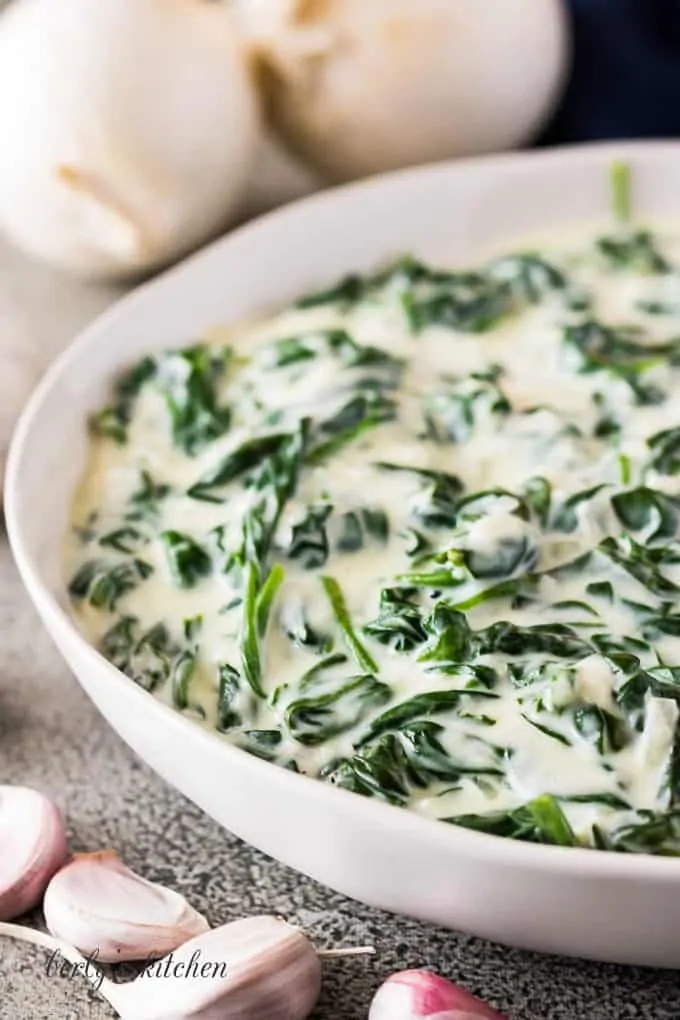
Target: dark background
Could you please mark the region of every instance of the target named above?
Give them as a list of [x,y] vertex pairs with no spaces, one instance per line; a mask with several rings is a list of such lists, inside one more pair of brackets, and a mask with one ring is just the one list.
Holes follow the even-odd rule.
[[572,24],[573,65],[570,81],[561,106],[539,143],[552,144],[609,139],[656,137],[680,137],[680,0],[567,0]]

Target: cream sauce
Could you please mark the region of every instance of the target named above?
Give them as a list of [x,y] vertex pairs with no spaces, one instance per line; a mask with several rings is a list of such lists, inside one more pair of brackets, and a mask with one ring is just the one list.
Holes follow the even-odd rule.
[[[398,280],[349,308],[337,303],[285,311],[228,333],[236,355],[217,386],[218,403],[232,408],[231,428],[191,456],[173,442],[166,398],[168,374],[141,387],[123,444],[96,437],[75,503],[66,559],[70,575],[94,558],[116,564],[130,556],[98,545],[101,536],[126,524],[142,471],[172,489],[158,504],[158,516],[138,524],[146,539],[136,553],[153,571],[108,611],[79,596],[74,605],[86,632],[97,645],[122,616],[135,617],[141,632],[163,621],[179,648],[184,620],[202,616],[187,709],[211,729],[218,724],[219,666],[227,662],[241,671],[243,626],[242,582],[226,572],[212,532],[223,527],[222,547],[229,552],[239,545],[243,520],[261,495],[238,479],[227,486],[219,503],[192,499],[186,492],[245,441],[266,431],[289,431],[306,415],[319,422],[340,411],[367,376],[396,374],[380,392],[397,403],[396,418],[369,429],[325,461],[304,469],[277,525],[272,557],[286,572],[260,645],[264,698],[253,698],[245,681],[234,703],[243,720],[227,737],[242,743],[245,730],[277,730],[282,736],[271,757],[311,775],[355,753],[372,722],[389,708],[419,694],[462,688],[460,677],[419,659],[426,645],[398,652],[361,630],[379,615],[380,592],[414,569],[427,572],[443,566],[431,561],[415,568],[409,550],[414,526],[453,562],[478,564],[461,585],[419,589],[422,610],[444,597],[462,608],[474,632],[504,620],[523,628],[556,623],[569,625],[584,638],[595,632],[618,640],[641,637],[640,604],[657,608],[664,602],[622,566],[594,551],[603,539],[626,532],[611,497],[642,485],[680,496],[679,477],[650,468],[649,436],[680,425],[680,371],[666,362],[644,371],[644,379],[665,391],[661,403],[641,404],[629,383],[612,371],[583,371],[578,354],[564,339],[564,327],[592,317],[609,326],[638,325],[640,343],[658,343],[674,336],[680,316],[679,275],[646,273],[606,265],[587,236],[575,251],[558,248],[544,256],[568,275],[571,292],[588,294],[592,312],[573,310],[562,290],[552,290],[487,332],[470,333],[431,323],[414,336],[408,326]],[[609,832],[669,805],[669,772],[678,723],[677,701],[648,692],[640,709],[628,714],[617,697],[622,681],[607,656],[594,648],[584,657],[532,653],[521,662],[560,667],[528,684],[512,678],[513,655],[491,650],[473,660],[497,671],[491,698],[465,693],[456,707],[428,718],[444,727],[438,737],[446,754],[463,768],[456,782],[435,779],[410,788],[406,801],[417,812],[441,818],[513,810],[546,793],[556,797],[579,842],[592,844],[592,825]],[[367,707],[351,700],[336,710],[355,724],[313,747],[301,743],[287,725],[286,709],[300,697],[299,678],[320,662],[319,649],[296,646],[287,635],[303,618],[339,652],[348,650],[322,585],[321,574],[339,582],[360,643],[376,663],[375,677],[390,688],[389,700]],[[552,507],[560,507],[573,494],[602,484],[603,489],[574,508],[573,529],[518,515],[513,496],[498,498],[474,518],[436,529],[419,524],[429,497],[424,479],[413,472],[382,469],[379,462],[458,476],[465,495],[494,488],[520,494],[530,479],[542,478],[552,486]],[[160,534],[174,530],[190,537],[213,556],[212,570],[192,587],[177,587]],[[334,506],[325,526],[331,550],[323,565],[310,569],[285,554],[310,506]],[[348,367],[326,349],[322,332],[345,329],[357,344],[378,348],[403,361],[403,369]],[[389,521],[389,540],[365,534],[362,549],[339,552],[342,513],[383,510]],[[577,710],[598,709],[627,730],[622,747],[602,746],[577,723]],[[680,663],[680,638],[665,634],[636,650],[643,668]],[[303,336],[316,355],[286,367],[275,367],[273,342]],[[475,603],[476,597],[499,582],[532,577],[531,601],[500,595]],[[473,406],[474,422],[462,426],[449,397],[483,390]],[[351,661],[331,669],[314,694],[365,671]],[[526,553],[509,572],[489,579],[487,567],[522,546]],[[639,303],[654,301],[678,306],[673,315],[646,314]],[[680,562],[662,566],[667,581],[680,586]],[[167,680],[156,686],[155,695],[173,704],[173,685]],[[611,583],[613,598],[592,595],[589,583]],[[617,435],[597,435],[604,417],[618,421]],[[495,383],[470,377],[499,365]],[[503,412],[493,406],[499,390],[510,406]],[[663,251],[671,259],[680,246],[664,240]],[[425,434],[428,415],[441,440]],[[586,800],[602,794],[620,799],[607,803]],[[649,534],[635,532],[637,542],[652,541]],[[590,552],[588,563],[568,567]]]

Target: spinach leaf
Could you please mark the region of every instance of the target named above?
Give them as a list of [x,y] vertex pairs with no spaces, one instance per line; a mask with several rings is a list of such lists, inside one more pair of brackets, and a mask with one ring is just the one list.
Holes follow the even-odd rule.
[[633,531],[648,531],[647,541],[665,538],[673,538],[677,533],[680,514],[680,500],[664,493],[644,486],[642,486],[614,495],[611,501],[618,518],[625,527]]
[[235,706],[241,696],[242,680],[241,675],[234,667],[227,663],[223,663],[218,667],[219,679],[219,688],[217,708],[217,728],[220,732],[227,733],[234,729],[239,728],[243,723],[243,718]]
[[533,568],[537,563],[539,552],[537,541],[531,534],[501,536],[494,546],[487,550],[467,549],[462,552],[463,561],[471,576],[478,579],[497,578],[506,578],[525,573]]
[[244,590],[241,644],[242,670],[253,692],[260,698],[265,698],[265,693],[262,683],[262,667],[260,649],[260,632],[258,624],[257,604],[260,581],[260,571],[255,563],[250,562],[245,564],[244,573]]
[[552,522],[552,527],[557,531],[570,533],[574,531],[578,525],[580,507],[591,500],[608,487],[606,482],[572,494],[556,510]]
[[443,746],[441,739],[444,733],[444,728],[432,721],[422,720],[405,725],[397,732],[385,733],[351,757],[333,762],[322,771],[322,777],[337,785],[362,795],[376,797],[390,803],[406,806],[412,791],[426,789],[433,783],[455,783],[465,774],[484,776],[499,776],[503,771],[495,764],[481,765],[465,764],[455,761]]
[[672,545],[652,548],[639,544],[629,534],[623,534],[615,538],[610,536],[602,541],[598,547],[600,553],[622,568],[653,594],[661,598],[676,598],[680,588],[660,571],[665,563],[675,564],[680,562],[680,549],[675,549]]
[[429,644],[419,657],[418,661],[423,662],[445,664],[461,664],[474,656],[474,634],[464,614],[451,607],[445,600],[440,599],[422,625],[423,629],[430,638]]
[[128,431],[137,399],[143,387],[156,374],[156,361],[150,357],[145,357],[119,378],[115,385],[113,403],[91,416],[89,424],[91,432],[95,435],[111,439],[119,444],[127,443]]
[[238,745],[244,750],[258,758],[270,762],[276,761],[278,749],[284,738],[278,729],[252,729],[242,731],[239,736]]
[[181,350],[168,352],[157,359],[156,384],[165,402],[170,419],[174,444],[186,454],[194,455],[212,441],[223,435],[230,428],[231,416],[230,408],[219,405],[217,387],[224,374],[232,353],[228,348],[216,354],[208,345],[198,345]]
[[571,627],[565,624],[553,623],[522,627],[506,621],[499,621],[482,630],[473,633],[477,654],[501,653],[514,656],[541,653],[561,658],[582,658],[592,654],[594,647]]
[[308,294],[296,302],[298,308],[307,309],[329,304],[338,304],[349,307],[363,301],[373,288],[374,284],[371,277],[354,274],[345,277],[336,285],[328,289]]
[[591,372],[606,368],[622,376],[632,372],[641,372],[665,359],[675,365],[680,357],[680,341],[676,340],[654,344],[645,341],[642,337],[642,330],[638,327],[619,326],[615,327],[607,326],[594,320],[589,320],[583,323],[569,325],[564,328],[564,341],[581,354],[581,372]]
[[523,806],[513,810],[486,814],[471,814],[449,817],[444,821],[474,830],[525,841],[565,846],[577,846],[577,840],[556,798],[546,793]]
[[680,810],[673,809],[664,813],[645,811],[638,812],[639,821],[619,827],[610,836],[612,849],[622,852],[655,854],[665,856],[680,856]]
[[485,332],[499,325],[502,320],[538,301],[550,290],[563,289],[567,283],[563,274],[538,256],[529,254],[504,257],[493,262],[479,273],[429,273],[421,275],[403,295],[403,304],[412,333],[418,333],[430,326],[435,325],[463,332]]
[[630,165],[620,161],[616,161],[612,164],[610,173],[611,177],[612,209],[615,218],[621,223],[629,223],[631,216],[631,182]]
[[310,649],[320,653],[328,651],[332,646],[332,639],[326,634],[320,632],[308,622],[303,606],[290,599],[282,608],[280,621],[282,629],[290,641],[298,647]]
[[647,370],[659,364],[668,363],[675,366],[680,360],[680,341],[674,340],[666,343],[652,344],[637,339],[642,332],[636,327],[609,327],[592,319],[579,324],[571,324],[564,327],[563,335],[565,344],[579,355],[578,372],[591,373],[604,370],[628,384],[635,396],[638,404],[646,405],[659,403],[665,395],[652,384],[643,382],[640,377]]
[[379,669],[375,661],[359,639],[353,626],[341,587],[335,579],[325,575],[321,580],[323,587],[330,602],[334,615],[349,649],[362,669],[373,674],[378,673]]
[[582,736],[596,747],[601,755],[619,751],[625,747],[628,741],[628,734],[626,725],[621,719],[595,704],[576,708],[574,712],[574,722],[577,729]]
[[397,407],[394,401],[375,388],[369,388],[352,397],[337,413],[317,426],[317,440],[307,455],[307,463],[313,466],[323,463],[347,445],[360,437],[369,430],[396,418]]
[[[442,742],[446,729],[438,723],[428,720],[422,720],[416,723],[407,725],[400,729],[399,736],[409,762],[410,782],[414,786],[426,789],[433,782],[455,782],[464,775],[491,776],[503,776],[503,770],[495,760],[486,764],[458,761],[445,748]],[[487,745],[491,750],[492,757],[498,757],[498,750]],[[486,742],[479,740],[480,745]]]
[[389,686],[377,680],[375,676],[366,674],[348,678],[333,689],[315,693],[311,691],[305,696],[297,698],[288,705],[285,714],[285,724],[294,739],[305,746],[316,746],[357,726],[371,708],[381,706],[391,700],[392,692]]
[[313,360],[319,355],[315,341],[319,334],[313,333],[308,335],[287,337],[276,341],[258,352],[257,361],[265,368],[283,368]]
[[320,777],[335,785],[364,796],[374,797],[395,805],[406,806],[410,793],[405,772],[408,767],[408,763],[398,735],[388,734],[386,738],[369,747],[361,754],[332,762],[321,771]]
[[389,521],[384,511],[362,508],[356,511],[348,511],[339,518],[340,533],[335,544],[338,551],[346,553],[356,552],[365,546],[367,537],[377,539],[383,543],[387,540],[389,533]]
[[611,269],[618,270],[629,269],[638,273],[661,274],[669,272],[671,268],[670,264],[657,248],[653,235],[648,230],[633,230],[616,235],[600,237],[596,243],[596,249]]
[[168,565],[174,584],[178,587],[187,589],[195,587],[198,583],[212,572],[213,565],[212,559],[207,551],[189,536],[174,530],[166,530],[159,535],[160,539],[163,545]]
[[538,255],[529,253],[502,257],[492,262],[487,269],[487,274],[491,279],[508,285],[515,303],[520,306],[535,304],[541,301],[552,292],[564,290],[567,285],[567,280],[563,272]]
[[148,543],[149,539],[146,535],[131,525],[127,525],[116,529],[103,535],[99,539],[99,545],[106,548],[111,548],[119,552],[130,555],[134,554],[144,545]]
[[323,678],[323,674],[337,666],[346,664],[349,658],[343,653],[333,653],[323,658],[303,674],[298,684],[299,691],[306,692],[319,685],[319,681]]
[[242,583],[245,569],[249,563],[255,564],[263,577],[283,508],[296,491],[301,465],[306,449],[309,430],[309,419],[304,419],[299,422],[297,431],[291,433],[278,451],[262,461],[257,470],[257,475],[252,479],[254,487],[262,491],[262,497],[244,515],[241,527],[241,540],[238,546],[229,552],[224,568],[225,573],[231,575],[235,583]]
[[570,795],[569,796],[561,795],[555,798],[562,803],[589,804],[601,805],[618,810],[630,810],[631,806],[628,801],[618,794],[606,792],[600,793],[590,793]]
[[148,519],[153,520],[158,517],[160,510],[159,504],[168,496],[171,490],[169,485],[156,482],[147,470],[142,470],[140,474],[140,486],[131,495],[129,500],[130,510],[126,512],[125,519],[129,521],[142,521]]
[[145,690],[152,692],[169,678],[173,660],[178,651],[165,626],[159,623],[144,633],[140,633],[139,622],[135,617],[123,616],[102,638],[99,648],[103,655],[119,669]]
[[545,735],[553,739],[566,746],[572,746],[571,740],[558,730],[536,719],[531,717],[525,713],[520,713],[521,717],[530,725]]
[[307,507],[306,516],[292,527],[290,544],[286,550],[286,554],[290,559],[297,560],[304,569],[315,569],[324,565],[329,555],[329,541],[325,524],[333,511],[333,506],[327,502]]
[[479,381],[471,377],[456,385],[427,394],[424,399],[425,436],[441,444],[465,442],[471,437],[481,415],[507,415],[511,410],[511,405],[502,390],[496,385],[487,381]]
[[657,642],[664,634],[680,638],[680,614],[673,611],[676,607],[673,602],[665,602],[655,609],[651,607],[643,606],[635,607],[639,613],[641,632],[644,639],[650,642]]
[[243,610],[241,634],[241,649],[243,673],[255,694],[261,698],[265,697],[262,681],[263,677],[260,644],[266,633],[274,599],[284,579],[283,569],[275,564],[265,578],[258,563],[252,561],[245,564]]
[[345,329],[329,329],[316,331],[296,337],[285,338],[265,347],[259,354],[258,361],[266,368],[279,368],[306,362],[314,359],[323,354],[336,358],[342,367],[348,369],[369,368],[388,373],[388,379],[395,382],[404,363],[384,349],[358,343]]
[[525,482],[521,493],[521,498],[542,526],[546,526],[550,515],[552,496],[552,486],[546,479],[538,476],[531,478]]
[[656,300],[648,300],[642,299],[635,302],[635,307],[648,315],[657,316],[677,315],[679,310],[678,306],[667,302]]
[[398,576],[397,580],[413,587],[455,588],[474,580],[502,579],[527,574],[536,564],[539,552],[537,540],[533,534],[520,532],[499,537],[494,545],[487,549],[466,548],[464,533],[459,539],[459,545],[425,556],[418,562],[432,566],[430,571],[417,570]]
[[105,634],[99,643],[99,650],[112,664],[125,673],[132,654],[139,638],[138,630],[139,622],[135,616],[123,615]]
[[133,590],[153,573],[153,568],[143,560],[136,558],[125,562],[113,565],[97,560],[89,561],[80,568],[70,582],[68,589],[71,598],[75,600],[86,600],[94,607],[114,611],[120,599]]
[[557,800],[552,796],[544,794],[529,802],[527,808],[532,817],[537,830],[541,834],[543,842],[564,846],[577,846],[577,841],[569,823]]
[[279,590],[285,579],[284,569],[276,563],[271,569],[267,577],[260,586],[257,597],[256,608],[257,631],[261,638],[265,635],[268,625],[274,601]]
[[380,611],[378,617],[363,627],[365,633],[398,652],[410,651],[426,641],[427,635],[419,606],[413,601],[411,590],[399,588],[386,588],[381,591],[380,602]]
[[426,483],[413,500],[413,513],[425,526],[435,528],[456,526],[458,510],[458,501],[463,491],[463,484],[457,476],[443,472],[380,461],[376,465],[379,469],[392,472],[404,472],[412,474]]
[[655,667],[648,669],[643,669],[638,657],[629,653],[614,653],[605,658],[616,676],[615,699],[624,711],[631,714],[638,713],[640,719],[644,709],[646,697],[648,693],[656,697],[667,698],[680,701],[680,673],[677,667]]
[[[372,721],[355,746],[360,748],[385,733],[401,729],[409,723],[452,711],[458,707],[462,698],[468,696],[496,699],[496,695],[485,688],[477,687],[463,687],[455,689],[427,692],[416,696],[389,709]],[[465,678],[465,667],[460,667],[461,677]]]
[[399,286],[400,293],[409,284],[422,279],[436,280],[438,276],[447,277],[446,273],[438,274],[408,254],[376,273],[363,275],[354,274],[346,276],[333,287],[307,295],[298,301],[296,307],[304,309],[313,308],[329,304],[338,304],[346,309],[375,296],[386,287]]
[[190,685],[197,666],[197,657],[195,651],[185,650],[176,657],[171,668],[171,688],[174,707],[181,711],[190,708]]
[[230,483],[281,450],[291,437],[286,433],[274,433],[245,440],[234,450],[228,454],[188,489],[187,495],[191,498],[208,502],[222,503],[226,498],[225,489]]
[[647,440],[647,444],[652,452],[652,457],[649,464],[650,468],[663,475],[675,475],[680,473],[680,427],[664,430],[653,435]]

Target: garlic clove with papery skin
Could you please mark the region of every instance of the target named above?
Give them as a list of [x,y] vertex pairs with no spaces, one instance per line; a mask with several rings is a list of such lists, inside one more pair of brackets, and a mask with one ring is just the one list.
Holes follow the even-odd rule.
[[296,151],[331,180],[345,180],[413,164],[508,149],[527,141],[540,127],[555,105],[564,81],[568,49],[567,21],[562,0],[514,0],[510,3],[486,3],[479,0],[236,0],[260,75],[273,125]]
[[374,997],[369,1014],[369,1020],[446,1020],[504,1020],[501,1014],[465,990],[436,974],[426,971],[412,970],[394,974],[383,984]]
[[202,243],[230,222],[246,185],[259,135],[259,104],[230,5],[200,0],[16,0],[0,16],[0,131],[3,139],[0,166],[0,226],[19,246],[62,269],[90,277],[126,276],[162,265]]
[[118,988],[116,1006],[124,1020],[305,1020],[316,1004],[321,988],[321,964],[312,944],[300,931],[276,917],[263,916],[244,919],[223,926],[191,940],[169,956],[152,964],[132,983]]
[[454,1010],[430,1015],[426,1020],[479,1020],[480,1015],[477,1013],[462,1012],[458,1010]]
[[112,850],[98,853],[78,855],[52,879],[45,894],[44,913],[48,928],[53,935],[102,962],[115,962],[139,960],[162,956],[210,929],[207,920],[189,905],[181,895],[165,887],[143,879],[127,867]]
[[34,790],[22,787],[0,785],[0,922],[18,917],[39,903],[50,879],[63,862],[67,854],[67,845],[63,822],[59,810],[49,798]]
[[[321,965],[314,948],[302,933],[279,918],[265,916],[246,919],[228,924],[193,939],[175,953],[151,963],[138,978],[126,984],[119,984],[104,976],[91,957],[86,958],[69,944],[50,935],[19,925],[0,923],[0,936],[42,947],[72,964],[75,972],[88,980],[95,990],[111,1004],[123,1020],[306,1020],[318,999],[321,982]],[[337,950],[326,955],[349,955],[354,950]]]

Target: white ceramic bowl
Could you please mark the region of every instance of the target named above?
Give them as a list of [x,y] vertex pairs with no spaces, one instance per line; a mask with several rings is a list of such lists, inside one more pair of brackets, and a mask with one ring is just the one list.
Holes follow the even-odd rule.
[[431,258],[473,259],[477,251],[501,240],[607,218],[609,167],[614,158],[631,160],[636,207],[645,217],[660,218],[680,213],[680,145],[660,143],[594,147],[489,158],[398,173],[313,197],[243,228],[132,294],[91,326],[53,366],[29,404],[15,436],[8,469],[6,503],[7,526],[20,572],[42,619],[82,685],[112,726],[155,770],[231,831],[278,859],[336,889],[367,903],[522,947],[628,963],[680,966],[680,860],[523,844],[446,825],[288,772],[252,757],[161,704],[111,666],[88,643],[70,619],[59,553],[72,493],[85,459],[87,413],[104,402],[113,372],[151,349],[187,343],[215,326],[286,301],[350,271],[368,269],[385,258],[408,251]]

